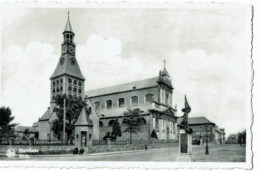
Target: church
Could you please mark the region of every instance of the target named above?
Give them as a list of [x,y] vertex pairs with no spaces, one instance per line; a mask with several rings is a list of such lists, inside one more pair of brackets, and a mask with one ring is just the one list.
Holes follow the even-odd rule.
[[54,71],[50,78],[50,105],[40,119],[33,126],[38,132],[38,138],[44,140],[55,140],[54,132],[51,129],[53,121],[58,117],[53,110],[55,106],[54,97],[59,94],[63,94],[81,97],[85,100],[88,106],[92,110],[87,110],[84,106],[75,124],[75,141],[83,142],[83,146],[89,140],[101,140],[107,133],[111,133],[113,124],[117,120],[121,126],[122,136],[117,139],[124,140],[129,139],[129,133],[123,132],[126,128],[124,121],[124,112],[130,109],[140,108],[141,112],[141,119],[140,123],[142,127],[141,131],[133,135],[133,140],[148,140],[152,139],[151,135],[154,130],[156,133],[159,140],[172,140],[177,138],[177,126],[176,109],[172,108],[172,98],[174,89],[169,75],[165,66],[162,70],[159,71],[158,75],[154,77],[118,85],[111,86],[98,89],[85,91],[85,78],[80,69],[76,56],[76,46],[74,40],[75,33],[73,32],[69,16],[63,34],[64,42],[63,40],[61,47],[61,55]]

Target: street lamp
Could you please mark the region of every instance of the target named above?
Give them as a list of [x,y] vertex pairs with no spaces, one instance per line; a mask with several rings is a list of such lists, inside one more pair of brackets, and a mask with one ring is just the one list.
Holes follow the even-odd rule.
[[208,126],[205,126],[206,132],[206,150],[205,154],[209,154],[208,147]]

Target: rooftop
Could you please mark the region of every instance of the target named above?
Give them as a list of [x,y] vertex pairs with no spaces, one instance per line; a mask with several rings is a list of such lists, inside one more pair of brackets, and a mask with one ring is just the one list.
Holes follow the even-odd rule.
[[157,77],[153,77],[148,79],[140,80],[117,85],[107,87],[96,89],[86,91],[85,93],[87,96],[88,97],[93,97],[97,96],[110,94],[127,91],[136,89],[140,89],[157,86],[158,76]]

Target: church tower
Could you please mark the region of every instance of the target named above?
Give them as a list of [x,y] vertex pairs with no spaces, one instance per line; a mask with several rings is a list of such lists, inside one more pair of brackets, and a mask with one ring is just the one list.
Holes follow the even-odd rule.
[[68,17],[64,32],[63,33],[63,37],[64,41],[62,42],[61,49],[61,56],[54,72],[50,78],[51,82],[51,95],[50,99],[51,103],[53,102],[53,98],[55,95],[62,94],[70,95],[84,98],[84,83],[85,79],[81,72],[81,71],[76,58],[76,46],[74,42],[74,37],[75,35],[72,29],[72,27],[70,21],[69,13],[68,12]]

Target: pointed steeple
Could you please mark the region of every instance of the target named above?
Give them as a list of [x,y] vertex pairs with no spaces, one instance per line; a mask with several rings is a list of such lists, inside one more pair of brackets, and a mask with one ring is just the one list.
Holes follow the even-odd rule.
[[160,70],[159,75],[159,81],[162,82],[166,83],[170,88],[173,88],[171,83],[171,79],[169,74],[166,68],[166,62],[167,61],[163,60],[164,65],[163,70]]
[[64,32],[68,31],[69,32],[73,32],[72,27],[70,21],[69,10],[68,12],[68,17],[67,21]]

